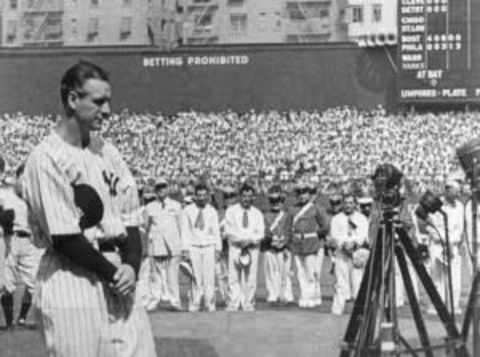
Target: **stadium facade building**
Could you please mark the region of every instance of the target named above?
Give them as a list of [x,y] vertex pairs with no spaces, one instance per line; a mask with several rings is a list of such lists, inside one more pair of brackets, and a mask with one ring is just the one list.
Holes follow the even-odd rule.
[[0,39],[2,47],[61,46],[91,46],[154,45],[166,50],[181,45],[243,44],[248,43],[307,43],[375,40],[383,36],[396,33],[396,0],[161,0],[0,0]]
[[149,0],[3,0],[1,7],[2,47],[71,46],[97,46],[120,45],[147,45],[149,40],[147,24],[148,4]]
[[387,45],[395,45],[397,41],[397,0],[346,0],[346,4],[342,13],[342,18],[344,22],[348,24],[347,34],[349,41],[357,42],[364,47],[373,47]]

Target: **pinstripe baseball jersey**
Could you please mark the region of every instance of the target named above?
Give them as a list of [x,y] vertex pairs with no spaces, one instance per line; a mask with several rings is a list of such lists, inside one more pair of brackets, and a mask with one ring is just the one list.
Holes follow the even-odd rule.
[[0,205],[4,207],[4,209],[13,209],[15,213],[13,228],[14,231],[19,231],[19,230],[30,233],[30,230],[28,222],[28,210],[25,201],[20,198],[15,192],[13,187],[2,187],[0,190]]
[[[41,229],[43,239],[47,239],[47,243],[51,242],[50,235],[81,233],[78,222],[82,214],[80,208],[75,205],[72,184],[87,184],[94,188],[99,195],[104,205],[104,214],[102,220],[96,229],[94,238],[108,238],[126,234],[124,225],[139,225],[138,219],[135,211],[138,207],[138,198],[135,182],[129,170],[118,151],[110,144],[97,137],[93,138],[88,148],[82,149],[68,144],[54,132],[29,155],[25,169],[23,185],[23,196],[29,204],[36,221]],[[92,238],[91,234],[86,234],[87,238]]]
[[[52,247],[52,235],[83,234],[95,248],[98,239],[107,239],[126,235],[126,226],[138,226],[138,197],[135,181],[120,154],[112,145],[93,135],[89,146],[84,149],[70,145],[54,132],[33,150],[26,163],[22,188],[23,196],[27,202],[39,232],[38,238],[48,246],[40,264],[34,303],[39,312],[39,324],[44,336],[49,356],[143,356],[155,356],[152,334],[147,315],[132,298],[120,298],[107,288],[94,272],[86,270],[59,255]],[[82,232],[79,223],[83,212],[76,206],[73,186],[80,184],[89,185],[97,192],[104,206],[103,218],[97,225]],[[108,253],[113,264],[121,264],[118,254]]]

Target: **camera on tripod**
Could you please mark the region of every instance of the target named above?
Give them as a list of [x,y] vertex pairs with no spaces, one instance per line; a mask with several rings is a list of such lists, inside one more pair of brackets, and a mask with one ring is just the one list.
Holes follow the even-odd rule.
[[376,193],[376,197],[381,206],[383,211],[390,211],[401,205],[402,197],[400,190],[400,186],[403,175],[393,164],[381,164],[376,169],[372,177],[374,184]]
[[[399,217],[407,211],[401,192],[402,173],[392,164],[383,164],[377,167],[372,177],[375,186],[377,207],[382,209],[383,219],[371,221],[371,241],[372,248],[344,337],[340,357],[398,356],[406,353],[416,357],[420,352],[427,357],[434,357],[434,350],[442,348],[453,352],[456,357],[468,356],[468,351],[456,326],[454,316],[449,311],[433,282],[422,259],[420,259],[415,242],[409,234],[408,216]],[[423,287],[447,332],[446,342],[436,346],[431,344],[410,271],[409,264],[415,270],[418,281]],[[404,286],[421,345],[414,347],[401,335],[397,309],[397,269]],[[438,199],[427,196],[427,203],[422,207],[426,216],[438,209]]]

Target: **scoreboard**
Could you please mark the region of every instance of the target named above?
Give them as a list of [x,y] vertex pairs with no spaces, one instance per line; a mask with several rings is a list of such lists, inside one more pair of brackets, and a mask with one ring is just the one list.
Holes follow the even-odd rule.
[[399,101],[405,103],[480,103],[480,0],[398,0],[397,88]]

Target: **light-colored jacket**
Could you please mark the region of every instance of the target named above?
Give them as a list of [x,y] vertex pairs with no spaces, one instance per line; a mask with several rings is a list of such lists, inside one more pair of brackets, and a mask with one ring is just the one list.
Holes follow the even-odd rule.
[[[343,251],[341,247],[346,243],[354,243],[358,246],[368,242],[368,220],[364,215],[356,211],[355,211],[349,216],[342,212],[332,217],[330,229],[330,237],[339,248],[337,251],[341,253]],[[349,220],[352,221],[355,227],[349,224]]]
[[180,203],[167,197],[164,202],[164,206],[157,200],[151,202],[145,206],[145,218],[147,222],[147,231],[150,248],[149,254],[153,256],[172,256],[179,255],[184,246],[181,234],[182,210]]

